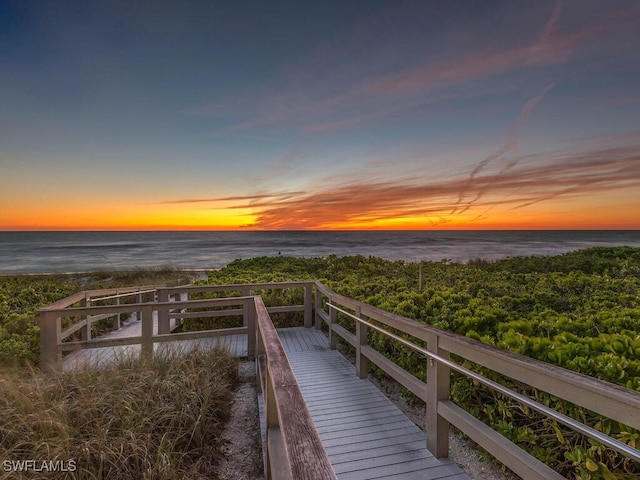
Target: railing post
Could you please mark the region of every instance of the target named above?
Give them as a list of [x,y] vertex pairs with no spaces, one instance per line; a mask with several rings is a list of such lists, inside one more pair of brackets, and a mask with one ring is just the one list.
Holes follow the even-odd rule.
[[52,372],[59,369],[61,365],[61,356],[58,348],[61,332],[60,318],[57,313],[44,311],[40,313],[40,358],[42,370],[46,372]]
[[[185,302],[189,301],[189,293],[187,292],[181,292],[179,300]],[[175,326],[176,327],[183,325],[184,321],[183,317],[178,318],[180,319],[176,319]],[[185,313],[187,309],[181,309],[181,313]]]
[[[89,314],[84,317],[86,322],[85,327],[83,327],[80,332],[81,340],[84,341],[91,340],[91,320]],[[81,307],[86,307],[90,305],[90,297],[85,296],[80,302]]]
[[[136,303],[141,304],[143,301],[143,294],[141,293],[139,293],[136,298]],[[136,313],[136,318],[139,322],[141,319],[142,313],[143,312],[139,311],[134,313]]]
[[267,447],[266,452],[266,473],[265,471],[266,480],[278,479],[277,472],[271,472],[271,463],[270,458],[271,454],[269,446],[270,446],[270,434],[279,428],[279,424],[274,388],[268,365],[265,370],[266,370],[265,392],[263,392],[266,426],[266,442]]
[[[337,342],[338,338],[332,326],[337,323],[337,312],[334,308],[330,308],[329,317],[329,339],[330,349],[335,350],[337,347]],[[333,305],[333,298],[332,296],[328,298]]]
[[322,293],[316,285],[315,296],[315,327],[317,330],[321,330],[322,324],[322,318],[320,314],[320,310],[322,309]]
[[[158,334],[160,335],[169,334],[171,329],[170,328],[169,307],[160,307],[158,310]],[[157,301],[160,303],[165,302],[169,302],[169,294],[168,290],[164,289],[157,289],[157,296],[158,294]],[[143,328],[144,330],[144,323]]]
[[153,354],[153,330],[154,325],[153,318],[153,306],[144,306],[142,309],[142,327],[141,350],[142,357],[152,358]]
[[312,283],[306,283],[304,287],[304,303],[305,307],[304,314],[304,327],[309,329],[312,325],[313,321],[313,300]]
[[[121,323],[121,315],[119,312],[114,318],[113,328],[116,330],[120,329]],[[114,304],[116,305],[120,305],[120,297],[116,297],[114,300]],[[118,290],[116,290],[116,295],[118,295]]]
[[[250,310],[248,302],[244,302],[243,309],[243,327],[247,327],[248,326],[249,316],[249,312]],[[242,288],[242,296],[247,297],[251,296],[251,286],[245,284]]]
[[247,354],[249,360],[254,360],[256,356],[256,313],[255,302],[253,298],[245,300],[244,308],[247,316]]
[[[359,378],[366,379],[368,375],[368,360],[362,353],[362,346],[367,345],[368,339],[368,326],[356,320],[356,373]],[[367,317],[363,317],[361,313],[361,306],[356,306],[355,314],[358,318],[362,318],[367,321]]]
[[[443,458],[448,456],[449,444],[449,423],[437,413],[439,400],[448,400],[450,393],[450,368],[428,357],[427,362],[427,379],[426,394],[427,398],[426,407],[426,423],[427,449],[437,458]],[[438,346],[439,336],[433,333],[428,336],[427,350],[444,358],[449,359],[450,355],[448,351],[442,350]]]

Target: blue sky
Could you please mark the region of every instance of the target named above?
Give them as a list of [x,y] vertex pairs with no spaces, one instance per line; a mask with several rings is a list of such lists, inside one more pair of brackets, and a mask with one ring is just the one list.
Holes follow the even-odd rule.
[[299,2],[67,2],[2,1],[0,9],[0,229],[141,228],[640,228],[640,101],[640,4],[635,1],[397,1]]

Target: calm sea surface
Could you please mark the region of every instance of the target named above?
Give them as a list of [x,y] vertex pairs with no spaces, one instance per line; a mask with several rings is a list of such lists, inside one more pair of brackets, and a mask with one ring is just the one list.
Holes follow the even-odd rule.
[[557,254],[592,246],[614,246],[623,245],[640,247],[640,231],[437,231],[279,232],[0,232],[0,273],[84,272],[88,271],[162,266],[171,265],[184,268],[203,269],[221,268],[233,260],[262,256],[283,256],[317,257],[333,254],[376,256],[393,260],[417,261],[446,259],[464,261],[474,258],[498,259],[512,256]]

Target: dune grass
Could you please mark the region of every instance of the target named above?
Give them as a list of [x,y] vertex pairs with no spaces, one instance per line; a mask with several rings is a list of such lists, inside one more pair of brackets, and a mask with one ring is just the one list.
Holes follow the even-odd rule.
[[[229,414],[232,395],[237,382],[238,363],[226,350],[218,348],[205,350],[196,348],[185,354],[177,351],[166,351],[146,360],[135,357],[123,358],[116,364],[106,369],[56,374],[45,376],[34,370],[26,376],[24,369],[2,374],[0,381],[0,457],[3,461],[23,460],[73,462],[76,471],[72,473],[40,473],[30,478],[115,479],[150,479],[216,478],[216,469],[222,456],[221,434]],[[16,478],[16,473],[0,468],[0,478]]]

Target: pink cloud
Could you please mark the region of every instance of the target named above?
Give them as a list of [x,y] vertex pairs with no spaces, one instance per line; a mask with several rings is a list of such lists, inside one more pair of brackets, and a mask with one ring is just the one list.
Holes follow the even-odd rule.
[[604,17],[599,23],[568,34],[560,34],[555,31],[561,12],[560,1],[553,10],[541,33],[532,44],[517,45],[506,49],[476,52],[444,62],[431,63],[400,73],[369,81],[360,88],[371,93],[382,94],[399,94],[419,90],[431,89],[440,86],[475,78],[498,74],[516,68],[535,65],[547,65],[565,62],[578,47],[581,40],[612,26],[612,20],[632,11],[633,9],[620,9]]
[[[525,13],[512,11],[505,14],[504,40],[490,47],[484,37],[489,32],[481,29],[468,34],[479,34],[478,42],[471,44],[462,31],[450,32],[438,31],[432,41],[442,42],[444,50],[438,53],[426,43],[423,54],[418,47],[407,53],[410,35],[405,36],[383,29],[388,20],[364,21],[321,46],[306,59],[288,69],[277,84],[262,87],[192,110],[196,113],[219,113],[238,119],[224,131],[241,131],[264,126],[288,127],[314,133],[352,129],[429,102],[437,89],[514,71],[566,63],[590,37],[618,28],[618,19],[638,13],[637,5],[621,8],[600,16],[586,25],[561,29],[564,16],[572,18],[558,1],[529,41],[513,37],[520,32],[531,35]],[[412,12],[417,19],[427,13],[419,8],[402,13],[401,22],[409,24]],[[452,46],[449,34],[461,39]],[[540,3],[531,7],[536,19]],[[468,91],[457,91],[458,97],[468,95]],[[433,39],[425,35],[419,40]],[[384,14],[393,15],[393,8]],[[386,38],[394,39],[385,43]]]

